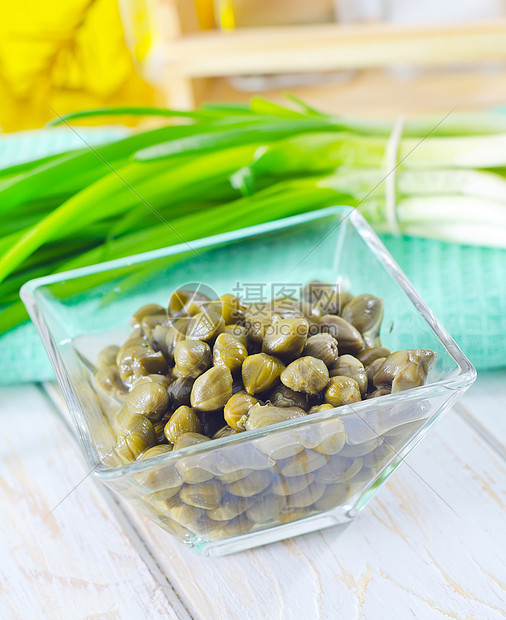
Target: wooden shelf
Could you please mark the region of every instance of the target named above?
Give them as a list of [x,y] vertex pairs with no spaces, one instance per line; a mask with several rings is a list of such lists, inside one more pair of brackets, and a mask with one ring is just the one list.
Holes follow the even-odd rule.
[[413,27],[389,25],[343,25],[329,24],[301,27],[243,29],[232,32],[203,32],[196,35],[185,36],[165,43],[163,53],[164,71],[173,78],[187,78],[287,73],[316,72],[389,66],[400,64],[414,66],[440,66],[455,63],[480,63],[506,60],[506,20],[461,25]]
[[[321,75],[321,81],[308,86],[303,85],[262,89],[260,93],[277,101],[283,99],[283,90],[290,90],[310,103],[326,111],[358,116],[394,117],[398,115],[434,114],[445,113],[456,105],[462,110],[489,107],[506,104],[506,20],[447,26],[351,25],[330,24],[302,27],[285,27],[242,29],[233,32],[199,31],[195,22],[172,13],[172,21],[178,21],[162,38],[156,58],[154,71],[165,97],[165,104],[173,107],[190,108],[204,101],[247,101],[252,93],[234,89],[233,77],[301,73]],[[171,22],[165,12],[163,23]]]

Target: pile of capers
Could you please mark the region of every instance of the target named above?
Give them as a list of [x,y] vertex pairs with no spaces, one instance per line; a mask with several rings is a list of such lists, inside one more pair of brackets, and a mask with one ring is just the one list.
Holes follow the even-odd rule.
[[147,458],[176,449],[310,415],[319,412],[423,385],[436,355],[427,349],[411,349],[392,352],[381,345],[380,332],[383,315],[383,301],[376,296],[365,294],[354,297],[349,292],[338,292],[327,284],[315,281],[305,287],[301,301],[291,297],[279,297],[268,303],[247,304],[230,293],[213,300],[200,292],[180,289],[170,296],[167,309],[154,303],[140,308],[131,319],[132,333],[122,346],[108,346],[98,356],[95,382],[98,389],[121,402],[121,407],[114,417],[113,423],[118,436],[115,452],[123,462]]

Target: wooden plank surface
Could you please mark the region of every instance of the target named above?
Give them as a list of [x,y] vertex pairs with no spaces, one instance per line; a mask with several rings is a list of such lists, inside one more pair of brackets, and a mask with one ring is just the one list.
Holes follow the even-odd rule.
[[506,375],[504,371],[482,373],[468,391],[464,400],[457,407],[458,411],[489,444],[494,449],[500,454],[506,454]]
[[[87,473],[84,463],[68,431],[40,390],[31,385],[0,389],[0,467],[0,619],[20,618],[24,620],[42,618],[189,618],[187,612],[156,564],[142,548],[133,528],[121,523],[111,507],[111,499]],[[84,478],[83,482],[51,513],[60,500]]]
[[[34,386],[0,390],[0,427],[3,432],[0,532],[3,559],[0,586],[0,617],[106,617],[123,618],[192,617],[197,619],[316,618],[334,619],[459,618],[502,618],[506,611],[504,516],[506,503],[506,462],[456,410],[449,413],[405,462],[367,508],[351,525],[311,534],[224,558],[208,559],[197,556],[124,503],[113,500],[107,490],[89,477],[60,504],[49,519],[44,516],[87,472],[65,426]],[[477,413],[471,397],[464,407]],[[505,400],[498,388],[498,403],[504,409]]]

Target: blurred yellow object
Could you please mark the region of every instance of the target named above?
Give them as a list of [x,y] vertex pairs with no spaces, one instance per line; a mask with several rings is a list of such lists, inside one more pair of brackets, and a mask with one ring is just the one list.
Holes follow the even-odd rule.
[[81,109],[117,104],[140,104],[157,103],[157,93],[137,74],[135,62],[142,60],[149,46],[149,39],[144,38],[143,45],[136,48],[133,53],[127,48],[118,5],[115,0],[60,0],[51,2],[40,0],[25,0],[22,5],[11,0],[0,0],[0,130],[7,131],[39,127],[58,114]]

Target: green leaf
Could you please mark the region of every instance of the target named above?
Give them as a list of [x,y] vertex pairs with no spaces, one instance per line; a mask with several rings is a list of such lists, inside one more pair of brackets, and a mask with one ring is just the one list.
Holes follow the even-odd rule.
[[51,127],[63,124],[80,119],[86,119],[99,117],[118,116],[148,116],[178,118],[187,118],[199,120],[205,120],[219,118],[223,115],[217,111],[209,110],[186,111],[163,108],[136,106],[118,106],[114,107],[107,107],[73,112],[61,115],[49,122],[46,126]]
[[248,145],[214,153],[205,154],[188,163],[177,166],[169,166],[164,161],[147,164],[131,163],[121,169],[120,173],[111,173],[75,195],[49,214],[21,237],[18,241],[9,248],[0,259],[0,282],[6,277],[39,247],[58,236],[61,231],[69,232],[101,219],[122,213],[142,203],[152,212],[167,201],[167,195],[172,194],[176,199],[179,191],[187,187],[196,186],[199,181],[215,178],[221,174],[227,177],[239,166],[251,162],[255,148]]

